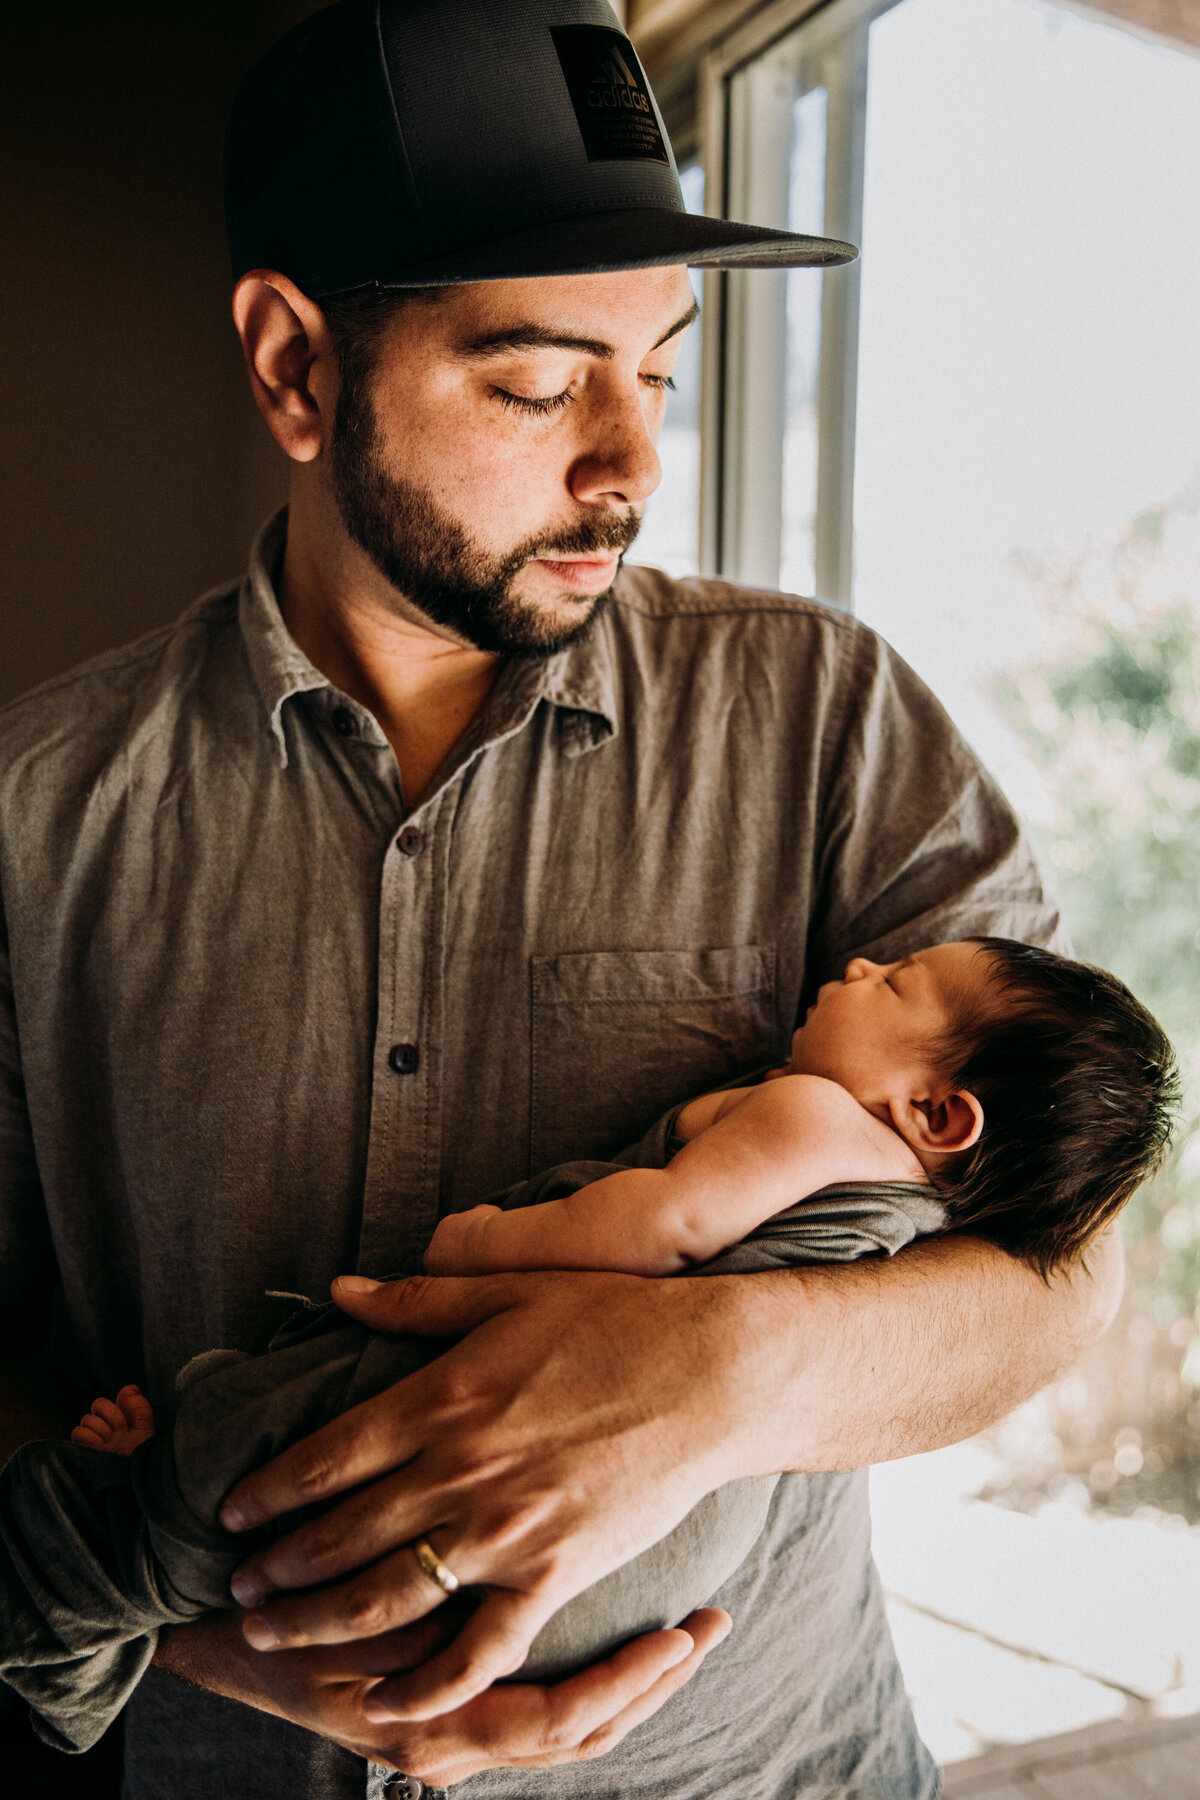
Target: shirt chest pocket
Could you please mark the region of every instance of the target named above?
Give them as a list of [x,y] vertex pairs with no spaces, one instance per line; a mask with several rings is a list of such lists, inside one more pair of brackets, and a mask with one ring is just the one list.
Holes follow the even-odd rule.
[[719,949],[591,952],[532,958],[532,1011],[531,1174],[572,1158],[605,1158],[638,1138],[670,1106],[762,1064],[777,1050],[774,946],[747,945]]

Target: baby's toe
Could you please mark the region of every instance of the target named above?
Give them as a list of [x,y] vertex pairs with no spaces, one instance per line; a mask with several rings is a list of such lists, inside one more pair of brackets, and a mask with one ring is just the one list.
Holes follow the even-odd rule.
[[112,1436],[111,1429],[90,1413],[71,1433],[71,1441],[81,1446],[102,1449],[106,1447]]
[[85,1422],[90,1423],[97,1417],[106,1422],[114,1430],[124,1429],[128,1423],[121,1409],[114,1401],[102,1397],[94,1400],[91,1414]]

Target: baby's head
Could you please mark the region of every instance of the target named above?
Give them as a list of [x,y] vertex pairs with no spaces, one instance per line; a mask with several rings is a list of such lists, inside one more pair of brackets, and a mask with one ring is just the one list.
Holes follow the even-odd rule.
[[792,1042],[792,1070],[833,1078],[906,1139],[941,1192],[955,1229],[972,1229],[1033,1263],[1044,1274],[1071,1261],[1161,1162],[1168,1143],[1179,1086],[1172,1047],[1160,1027],[1123,984],[1105,972],[1012,940],[984,938],[937,946],[888,965],[853,958],[842,981],[826,983]]

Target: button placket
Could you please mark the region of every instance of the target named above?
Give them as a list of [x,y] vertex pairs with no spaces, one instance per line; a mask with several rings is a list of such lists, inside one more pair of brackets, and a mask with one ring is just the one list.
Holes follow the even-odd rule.
[[441,1152],[440,1025],[447,845],[439,828],[440,799],[422,808],[422,825],[408,824],[391,838],[381,871],[377,992],[378,999],[371,1115],[358,1266],[365,1273],[418,1268],[437,1218]]

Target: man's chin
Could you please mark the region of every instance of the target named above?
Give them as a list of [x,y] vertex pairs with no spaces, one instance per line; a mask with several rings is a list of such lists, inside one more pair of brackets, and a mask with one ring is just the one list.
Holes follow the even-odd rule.
[[463,590],[449,587],[428,593],[413,585],[407,589],[390,569],[389,578],[410,606],[415,606],[441,633],[463,645],[506,658],[542,660],[585,638],[604,610],[611,592],[585,596],[524,591],[521,574],[512,579],[503,593],[464,595]]
[[605,585],[582,593],[574,586],[555,578],[549,564],[528,565],[511,584],[506,608],[507,624],[533,643],[543,641],[557,648],[557,640],[564,635],[571,637],[588,627],[599,612],[603,611],[611,596],[616,574],[620,566],[619,561],[606,572]]
[[553,595],[539,594],[535,599],[513,591],[504,619],[495,621],[506,654],[518,656],[547,657],[586,637],[605,609],[612,591],[611,586],[602,592],[584,597],[571,594]]

